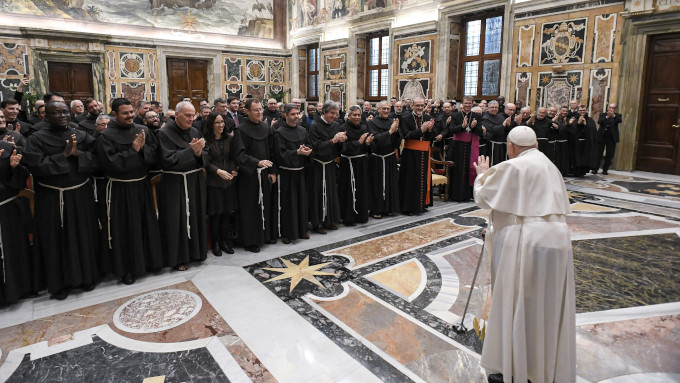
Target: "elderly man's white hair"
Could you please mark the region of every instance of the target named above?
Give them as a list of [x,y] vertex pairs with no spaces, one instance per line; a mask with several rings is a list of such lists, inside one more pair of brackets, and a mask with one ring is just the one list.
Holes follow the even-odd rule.
[[474,106],[476,107],[471,108],[471,112],[479,113],[479,114],[483,113],[482,108],[478,106]]
[[499,106],[499,103],[495,100],[493,100],[489,102],[488,105],[490,108],[493,105]]
[[507,137],[508,141],[519,147],[531,147],[537,145],[537,137],[533,129],[527,126],[517,126],[511,130]]
[[529,111],[529,112],[531,111],[531,107],[527,106],[524,107],[520,109],[522,110],[519,111]]
[[187,101],[181,101],[176,105],[175,110],[176,113],[181,113],[184,108],[190,107],[194,109],[195,111],[195,108],[191,102]]
[[77,99],[70,101],[70,108],[74,108],[76,104],[76,103],[80,102],[81,104],[83,103],[79,100]]

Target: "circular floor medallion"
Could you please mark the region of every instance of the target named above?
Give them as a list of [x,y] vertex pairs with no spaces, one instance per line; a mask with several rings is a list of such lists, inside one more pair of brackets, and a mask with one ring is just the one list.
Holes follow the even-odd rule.
[[199,313],[202,306],[202,300],[197,294],[188,291],[175,289],[168,289],[151,292],[136,297],[128,301],[116,310],[113,319],[115,326],[124,331],[132,333],[152,333],[174,328],[188,321]]

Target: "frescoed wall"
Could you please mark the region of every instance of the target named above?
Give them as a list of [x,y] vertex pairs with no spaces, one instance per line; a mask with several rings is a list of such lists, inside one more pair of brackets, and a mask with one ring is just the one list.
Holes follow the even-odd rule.
[[576,99],[587,106],[590,115],[596,120],[607,104],[616,100],[617,82],[621,51],[621,27],[624,19],[619,14],[625,8],[621,5],[587,8],[564,13],[542,15],[538,17],[519,14],[515,20],[514,35],[517,39],[512,52],[512,82],[510,99],[519,100],[535,109],[541,107],[568,105],[570,99]]
[[422,0],[293,0],[288,1],[289,27],[292,31],[302,28],[319,25],[337,19],[357,17],[366,12],[376,12],[396,10],[401,9],[404,5],[421,1]]
[[274,0],[255,0],[251,1],[227,0],[116,0],[13,0],[1,2],[0,12],[71,20],[109,23],[168,29],[174,32],[203,33],[211,33],[274,39]]

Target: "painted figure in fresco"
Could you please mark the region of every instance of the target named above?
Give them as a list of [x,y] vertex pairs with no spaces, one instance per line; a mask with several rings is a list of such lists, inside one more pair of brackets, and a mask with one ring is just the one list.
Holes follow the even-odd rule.
[[302,27],[311,26],[316,18],[316,12],[317,14],[316,7],[316,0],[300,0],[300,8],[302,16]]
[[408,81],[404,87],[401,97],[402,100],[421,98],[426,98],[423,87],[419,80],[412,77],[410,77]]

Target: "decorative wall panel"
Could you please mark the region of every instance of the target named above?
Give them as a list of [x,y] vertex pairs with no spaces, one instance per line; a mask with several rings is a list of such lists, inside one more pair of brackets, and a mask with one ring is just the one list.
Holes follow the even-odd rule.
[[343,109],[347,109],[344,101],[346,100],[346,83],[334,84],[336,85],[326,84],[324,86],[324,100],[331,100],[340,103],[343,107]]
[[323,63],[324,67],[324,80],[347,80],[347,55],[346,51],[341,53],[333,54],[325,54]]
[[278,99],[282,99],[284,95],[284,86],[282,85],[270,85],[269,88],[268,97],[270,96]]
[[243,64],[241,58],[234,58],[224,57],[224,70],[225,76],[224,81],[242,81],[243,75],[242,76],[243,70],[242,66]]
[[584,59],[586,35],[587,18],[567,20],[557,22],[543,23],[541,27],[542,35],[541,42],[540,65],[570,64],[577,63],[583,63]]
[[[391,63],[394,69],[392,70],[393,78],[393,95],[403,99],[404,89],[406,89],[406,95],[412,95],[422,92],[426,98],[435,96],[435,88],[436,59],[432,56],[436,56],[437,48],[437,35],[433,34],[404,38],[395,37],[394,46],[399,50],[393,54],[393,59]],[[402,64],[407,64],[404,69]]]
[[575,70],[560,74],[556,74],[552,72],[539,72],[538,76],[536,109],[540,107],[549,107],[553,106],[558,107],[569,105],[569,100],[574,99],[581,100],[583,87],[582,89],[583,72],[580,70]]
[[157,82],[158,74],[157,52],[152,49],[130,47],[112,46],[105,46],[105,64],[107,105],[111,99],[121,97],[127,98],[134,104],[139,100],[144,99],[150,101],[154,101],[158,100],[158,86]]
[[528,25],[519,27],[519,33],[518,40],[519,40],[517,48],[517,67],[529,67],[533,65],[533,49],[535,37],[535,25]]
[[225,98],[230,99],[228,98],[234,97],[240,99],[244,98],[243,97],[243,85],[239,84],[226,84],[225,87]]
[[615,44],[616,28],[617,14],[615,13],[605,15],[597,15],[595,18],[595,23],[593,39],[593,46],[592,63],[604,63],[611,62],[613,57]]
[[253,98],[255,98],[261,100],[265,99],[266,95],[266,87],[265,85],[261,85],[249,84],[246,89],[246,93],[253,96]]
[[398,85],[399,95],[398,99],[403,100],[410,99],[412,100],[417,97],[427,98],[430,94],[430,78],[422,78],[418,79],[414,78],[415,79],[400,80]]
[[285,61],[282,59],[275,60],[268,60],[269,82],[274,83],[284,83],[284,73]]
[[431,51],[431,43],[428,39],[428,41],[408,43],[399,45],[398,47],[399,61],[399,74],[430,73]]
[[[569,100],[574,99],[586,105],[592,117],[596,118],[609,102],[616,100],[622,43],[616,37],[621,35],[624,18],[618,15],[625,9],[622,1],[609,6],[600,1],[580,3],[566,11],[551,13],[549,8],[538,13],[516,15],[513,34],[520,40],[518,48],[512,50],[512,82],[506,96],[524,101],[533,107],[568,105]],[[529,44],[525,44],[525,40],[530,38],[532,28],[535,28],[533,47]],[[527,50],[533,50],[531,58],[525,49],[525,45]]]
[[246,81],[261,82],[266,82],[265,60],[260,60],[246,59]]
[[596,120],[602,112],[606,111],[606,107],[608,104],[612,78],[611,74],[612,70],[607,68],[603,69],[592,69],[590,73],[589,102],[588,114]]
[[29,49],[28,45],[24,40],[12,39],[0,39],[0,101],[9,98],[13,98],[18,85],[26,74],[30,74],[29,55]]
[[531,87],[532,73],[528,72],[522,72],[516,74],[515,85],[515,101],[522,101],[522,105],[528,105],[529,99],[530,101]]

